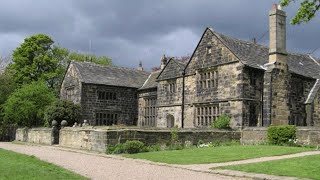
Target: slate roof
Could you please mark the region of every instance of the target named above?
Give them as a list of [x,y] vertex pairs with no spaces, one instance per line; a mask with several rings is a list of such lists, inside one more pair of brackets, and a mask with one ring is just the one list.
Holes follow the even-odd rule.
[[[253,43],[254,42],[245,41],[230,37],[218,33],[209,28],[224,44],[226,46],[239,58],[241,62],[248,66],[259,69],[264,69],[263,66],[264,64],[268,63],[269,55],[269,48],[265,46]],[[313,59],[308,55],[304,54],[288,53],[288,61],[289,71],[300,75],[317,79],[320,78],[320,73],[319,60]]]
[[141,90],[155,88],[157,87],[157,83],[156,81],[159,74],[160,74],[161,70],[157,70],[159,71],[152,72],[149,76],[148,78],[143,85],[139,90]]
[[72,61],[71,64],[72,64],[77,68],[80,75],[79,76],[80,81],[84,83],[96,84],[116,86],[126,87],[139,88],[143,85],[145,81],[148,77],[150,73],[144,71],[140,71],[135,69],[131,69],[122,67],[112,66],[104,66],[86,62],[78,62]]

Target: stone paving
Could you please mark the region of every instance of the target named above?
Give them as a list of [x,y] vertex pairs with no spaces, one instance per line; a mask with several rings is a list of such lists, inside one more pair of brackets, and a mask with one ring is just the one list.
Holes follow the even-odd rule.
[[58,165],[92,179],[174,179],[232,179],[249,179],[294,180],[299,178],[288,177],[249,173],[229,170],[209,169],[215,167],[233,165],[253,163],[298,157],[320,154],[320,151],[314,151],[280,156],[266,157],[237,161],[221,163],[186,165],[175,165],[162,163],[158,163],[145,160],[125,158],[117,155],[109,155],[86,151],[60,147],[58,146],[45,146],[25,144],[22,145],[18,144],[6,143],[0,142],[0,148],[11,150],[16,152],[35,156],[42,160],[44,160]]

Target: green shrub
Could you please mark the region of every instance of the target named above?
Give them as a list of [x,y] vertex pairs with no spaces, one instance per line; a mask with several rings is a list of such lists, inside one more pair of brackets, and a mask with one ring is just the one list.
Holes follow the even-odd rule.
[[46,122],[46,124],[50,125],[53,120],[55,120],[58,122],[58,126],[60,125],[62,120],[67,120],[68,124],[72,126],[78,119],[80,115],[80,106],[76,104],[75,104],[71,101],[59,99],[51,104],[51,105],[47,107],[44,114],[44,118]]
[[126,153],[131,154],[143,152],[145,149],[144,143],[140,141],[135,140],[133,141],[126,141],[126,143],[124,143],[124,149]]
[[180,144],[172,144],[166,147],[168,148],[165,150],[180,150],[184,149],[184,146]]
[[155,145],[148,146],[144,146],[146,147],[146,151],[144,152],[149,152],[160,151],[161,150],[161,146],[159,144],[155,144]]
[[214,128],[223,129],[231,128],[230,127],[230,117],[229,117],[226,115],[222,115],[220,116],[213,122],[211,126]]
[[288,125],[284,126],[270,126],[267,131],[267,137],[268,143],[275,145],[288,145],[296,139],[296,127],[291,125]]
[[115,146],[111,145],[108,145],[106,151],[107,154],[120,154],[125,153],[124,144],[118,143],[120,144],[113,145]]
[[178,132],[177,128],[172,128],[170,132],[171,136],[171,144],[177,144],[178,140],[179,136],[178,138]]

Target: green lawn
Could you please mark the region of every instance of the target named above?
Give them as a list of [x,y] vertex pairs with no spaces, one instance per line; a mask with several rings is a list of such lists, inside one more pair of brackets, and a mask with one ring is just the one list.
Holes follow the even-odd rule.
[[308,156],[297,158],[288,159],[271,161],[259,163],[250,164],[233,166],[219,167],[219,169],[226,169],[242,171],[267,174],[281,176],[289,176],[301,178],[317,179],[320,180],[320,175],[319,171],[320,167],[320,155],[315,155],[311,156]]
[[125,155],[123,156],[131,158],[144,159],[157,162],[161,162],[171,164],[200,164],[213,163],[233,161],[253,158],[271,156],[290,154],[313,150],[309,148],[294,147],[278,146],[268,146],[260,145],[244,146],[238,145],[236,146],[225,146],[206,148],[197,148],[180,150],[172,151],[162,151]]
[[88,179],[81,176],[57,166],[40,160],[34,157],[20,154],[10,151],[0,149],[0,180],[11,179],[19,179],[23,180],[28,179],[38,180],[37,179],[45,180],[68,179]]

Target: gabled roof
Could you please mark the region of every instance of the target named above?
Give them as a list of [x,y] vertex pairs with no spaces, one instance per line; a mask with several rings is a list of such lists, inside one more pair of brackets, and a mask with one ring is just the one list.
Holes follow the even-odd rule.
[[148,78],[144,83],[142,87],[138,90],[143,90],[147,89],[156,88],[158,83],[156,82],[157,78],[161,71],[162,70],[157,70],[159,71],[151,72],[151,73]]
[[173,69],[171,73],[170,71],[170,75],[167,76],[169,77],[162,78],[162,80],[165,79],[169,79],[178,77],[182,76],[182,72],[183,72],[187,64],[187,62],[183,61],[179,61],[172,57],[172,59],[171,57],[165,66],[161,71],[157,77],[156,79],[158,80],[161,75],[162,75],[172,61],[175,65],[176,63],[176,68]]
[[[269,55],[269,48],[265,46],[253,43],[254,42],[245,41],[230,37],[218,33],[209,28],[212,33],[217,36],[226,47],[239,58],[242,63],[248,66],[259,69],[264,69],[264,64],[268,63]],[[289,70],[293,73],[308,77],[315,78],[320,78],[320,71],[319,64],[318,60],[314,59],[310,55],[304,54],[288,53],[288,62]]]
[[131,69],[122,67],[112,66],[104,66],[91,63],[87,62],[78,62],[72,61],[71,64],[73,64],[80,74],[79,76],[79,80],[84,83],[93,84],[97,84],[115,86],[138,88],[139,88],[143,85],[145,81],[148,77],[150,73],[144,71],[140,71],[135,69]]

